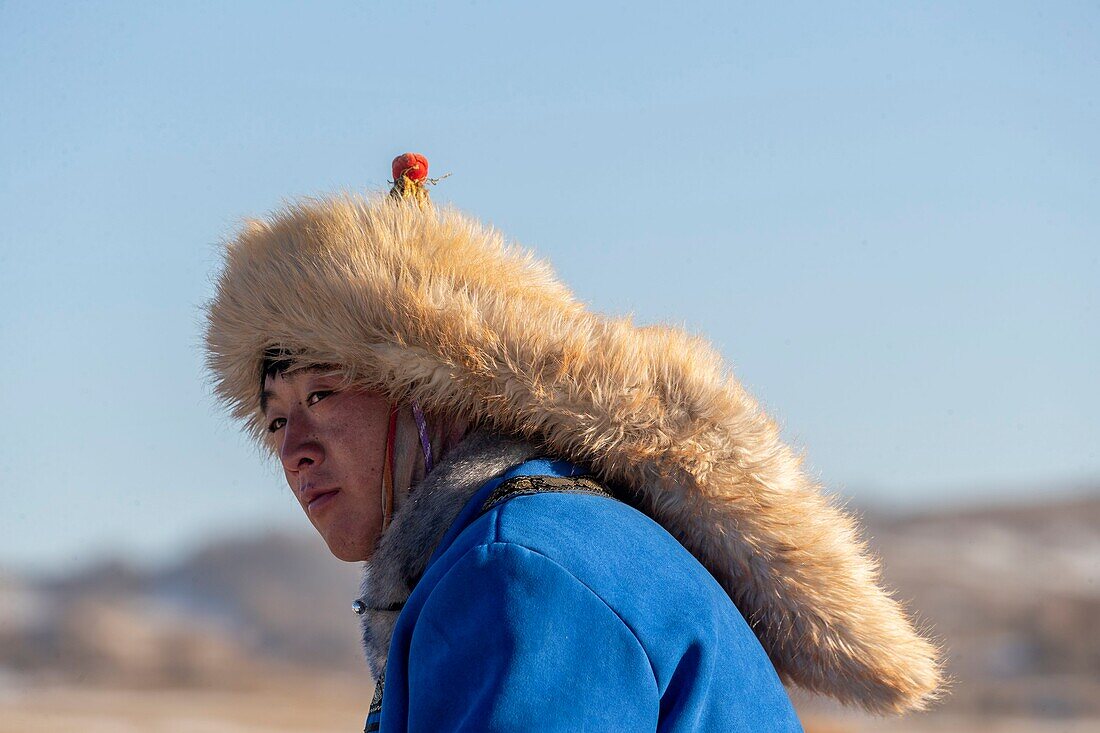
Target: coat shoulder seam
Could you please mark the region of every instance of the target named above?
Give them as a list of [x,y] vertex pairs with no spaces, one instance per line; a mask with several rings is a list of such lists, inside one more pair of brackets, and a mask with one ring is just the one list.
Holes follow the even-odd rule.
[[[647,649],[636,631],[618,611],[613,607],[594,589],[582,580],[573,572],[549,555],[519,542],[495,539],[490,541],[471,546],[454,562],[448,572],[475,550],[498,548],[517,548],[549,562],[558,568],[593,597],[612,614],[627,631],[638,646],[647,662],[655,689],[655,693],[659,695],[657,687],[657,676],[653,661]],[[495,519],[494,536],[499,537],[499,523],[500,519],[499,514]]]

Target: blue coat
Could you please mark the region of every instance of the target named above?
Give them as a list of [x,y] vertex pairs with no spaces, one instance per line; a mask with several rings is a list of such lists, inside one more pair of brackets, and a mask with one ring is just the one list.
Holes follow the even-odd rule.
[[366,731],[443,733],[450,731],[743,731],[801,731],[801,727],[786,692],[758,640],[720,585],[664,528],[624,502],[595,494],[553,492],[514,496],[485,509],[486,500],[503,481],[516,476],[576,476],[582,471],[567,462],[540,460],[524,462],[480,487],[445,533],[395,622],[383,684],[379,686]]

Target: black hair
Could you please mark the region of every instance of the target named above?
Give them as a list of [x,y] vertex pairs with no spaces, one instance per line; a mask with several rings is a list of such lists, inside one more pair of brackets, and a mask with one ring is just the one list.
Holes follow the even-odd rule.
[[267,377],[273,377],[290,370],[296,364],[297,360],[292,352],[284,349],[272,347],[265,350],[262,359],[260,374],[261,387]]
[[268,393],[265,389],[265,383],[269,377],[273,378],[286,373],[299,367],[299,361],[293,352],[282,348],[272,347],[264,351],[260,369],[259,382],[260,404],[261,412],[266,413],[268,397]]

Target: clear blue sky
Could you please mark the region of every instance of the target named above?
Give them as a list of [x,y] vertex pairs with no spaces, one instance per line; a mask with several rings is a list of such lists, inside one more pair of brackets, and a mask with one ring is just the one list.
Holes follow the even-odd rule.
[[675,323],[709,334],[828,486],[863,503],[906,506],[1051,491],[1100,479],[1100,132],[1100,8],[1096,3],[838,4],[646,3],[569,3],[0,3],[0,381],[0,567],[59,569],[112,550],[150,559],[167,558],[207,536],[305,523],[273,467],[264,464],[212,402],[200,363],[201,303],[209,296],[218,243],[247,215],[264,213],[291,196],[384,186],[392,156],[410,149],[427,154],[436,174],[454,172],[434,194],[492,222],[551,261],[582,298],[598,310]]

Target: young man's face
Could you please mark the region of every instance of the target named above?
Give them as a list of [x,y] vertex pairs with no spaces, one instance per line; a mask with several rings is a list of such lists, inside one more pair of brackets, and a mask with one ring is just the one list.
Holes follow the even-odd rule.
[[300,370],[266,377],[263,385],[266,421],[288,483],[309,519],[335,556],[348,562],[369,560],[382,527],[381,488],[390,403],[373,393],[339,389],[340,378],[319,370]]

